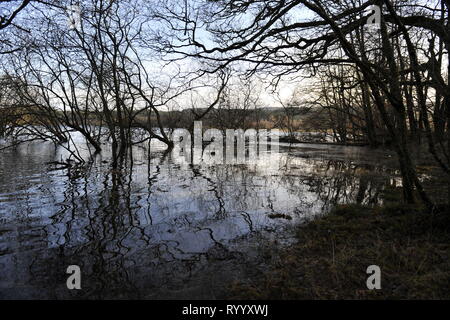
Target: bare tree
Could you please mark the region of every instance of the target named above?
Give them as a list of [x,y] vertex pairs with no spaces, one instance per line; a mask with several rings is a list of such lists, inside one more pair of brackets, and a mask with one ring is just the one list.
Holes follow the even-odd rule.
[[[248,73],[269,72],[277,79],[289,74],[308,71],[312,76],[318,72],[318,67],[325,65],[351,64],[364,84],[364,104],[366,108],[373,101],[398,155],[402,175],[405,201],[414,202],[414,188],[429,208],[433,206],[418,177],[410,153],[409,127],[415,131],[415,108],[419,109],[430,152],[448,176],[448,149],[442,143],[439,151],[429,122],[424,72],[429,76],[428,84],[445,97],[444,88],[448,88],[448,82],[442,78],[442,70],[437,71],[438,64],[433,57],[434,47],[427,62],[419,61],[419,53],[423,47],[416,31],[423,30],[442,41],[442,46],[448,48],[449,39],[448,2],[433,1],[427,6],[415,1],[406,5],[387,0],[374,1],[352,0],[338,2],[323,0],[300,0],[263,2],[250,0],[244,1],[229,0],[221,2],[195,2],[188,6],[182,6],[169,1],[165,3],[161,21],[169,21],[176,40],[166,44],[166,52],[197,58],[206,62],[210,66],[209,70],[219,70],[236,62],[248,64]],[[380,22],[380,28],[375,36],[363,31],[369,13],[365,11],[374,3],[385,10]],[[207,30],[214,41],[207,44],[198,36]],[[349,105],[348,97],[339,93],[339,103]],[[303,10],[310,13],[313,18],[303,19],[298,13]],[[365,46],[370,40],[374,46]],[[411,99],[413,92],[415,100]]]

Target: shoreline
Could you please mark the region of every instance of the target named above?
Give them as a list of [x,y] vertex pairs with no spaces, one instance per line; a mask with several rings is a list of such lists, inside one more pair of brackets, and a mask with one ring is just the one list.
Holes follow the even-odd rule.
[[[418,206],[414,207],[400,204],[389,203],[381,207],[367,207],[356,205],[340,205],[329,213],[299,225],[296,232],[296,243],[282,250],[261,279],[235,283],[230,287],[229,298],[234,299],[315,299],[450,299],[450,217],[447,207],[442,207],[431,213]],[[381,290],[369,290],[365,284],[369,276],[366,272],[369,265],[378,265],[381,270]]]

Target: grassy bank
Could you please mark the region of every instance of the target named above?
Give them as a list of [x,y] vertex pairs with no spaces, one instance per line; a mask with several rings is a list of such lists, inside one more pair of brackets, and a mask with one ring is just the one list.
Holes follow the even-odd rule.
[[[437,299],[450,298],[450,214],[447,207],[430,213],[420,208],[389,204],[383,207],[371,208],[359,206],[339,206],[331,213],[298,227],[296,243],[282,251],[261,279],[253,280],[246,283],[233,283],[230,298],[265,299]],[[378,265],[381,269],[381,290],[368,290],[366,286],[367,277],[366,270],[369,265]]]

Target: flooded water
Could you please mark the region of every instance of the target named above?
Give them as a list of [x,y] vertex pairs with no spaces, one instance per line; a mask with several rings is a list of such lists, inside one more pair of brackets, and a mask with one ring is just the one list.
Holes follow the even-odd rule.
[[[34,143],[0,152],[0,298],[54,298],[58,299],[81,298],[129,298],[164,299],[169,298],[210,299],[226,297],[226,287],[236,280],[257,281],[278,248],[294,240],[293,229],[298,223],[322,213],[337,203],[355,203],[373,204],[380,201],[380,191],[398,178],[391,155],[385,151],[370,151],[366,148],[318,145],[296,145],[292,150],[282,145],[276,154],[265,153],[257,160],[244,165],[223,165],[209,166],[189,165],[173,154],[165,152],[157,145],[135,147],[120,169],[111,169],[107,150],[88,165],[63,168],[47,163],[60,160],[66,154],[48,143]],[[82,273],[82,290],[68,290],[66,285],[68,265],[79,265]]]

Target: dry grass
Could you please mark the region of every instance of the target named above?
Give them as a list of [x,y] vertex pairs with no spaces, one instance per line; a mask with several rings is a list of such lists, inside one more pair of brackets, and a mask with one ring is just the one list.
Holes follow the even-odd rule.
[[[383,208],[369,208],[357,206],[339,206],[330,214],[317,219],[299,227],[297,234],[298,242],[280,253],[276,261],[262,279],[245,283],[234,283],[231,288],[230,298],[252,299],[450,299],[450,215],[445,208],[433,213],[425,212],[419,208],[391,204]],[[368,266],[375,264],[381,268],[381,290],[368,290],[366,286],[367,277],[366,270]]]

